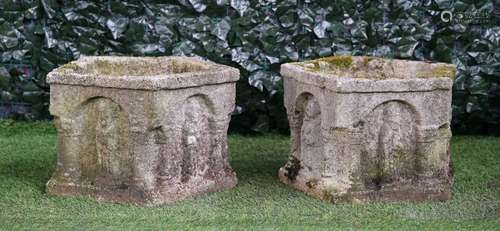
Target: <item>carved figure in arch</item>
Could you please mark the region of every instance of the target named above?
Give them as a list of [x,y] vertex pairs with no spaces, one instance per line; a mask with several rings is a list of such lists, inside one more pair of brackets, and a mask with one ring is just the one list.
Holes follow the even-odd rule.
[[365,173],[365,181],[369,183],[376,183],[374,184],[386,183],[410,178],[416,174],[416,121],[415,116],[409,105],[398,101],[389,101],[378,106],[368,115],[365,130],[365,141],[366,143],[364,153],[361,160],[366,162],[360,166],[365,166],[369,169]]
[[95,98],[85,102],[81,109],[77,114],[77,120],[81,120],[82,128],[81,126],[82,135],[80,145],[81,149],[80,158],[80,165],[82,172],[82,177],[86,178],[91,184],[122,185],[129,183],[131,176],[129,175],[132,164],[128,147],[128,121],[125,113],[118,104],[107,98]]
[[300,140],[301,146],[300,148],[303,164],[307,171],[311,171],[315,177],[320,177],[320,172],[321,166],[318,164],[323,162],[321,159],[323,155],[323,142],[321,134],[321,113],[319,103],[315,100],[313,96],[308,96],[302,106],[303,106],[302,125],[300,129]]
[[205,176],[209,168],[209,162],[211,155],[211,145],[206,145],[211,143],[211,138],[210,113],[204,99],[200,96],[195,96],[187,99],[184,109],[185,120],[182,129],[183,158],[182,162],[181,179],[183,182],[187,181],[194,176]]

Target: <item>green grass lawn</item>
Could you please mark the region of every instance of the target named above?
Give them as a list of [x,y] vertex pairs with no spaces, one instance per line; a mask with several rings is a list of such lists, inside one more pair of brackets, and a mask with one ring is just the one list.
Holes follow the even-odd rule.
[[173,204],[155,207],[141,207],[96,202],[88,198],[69,198],[52,196],[45,193],[45,184],[54,170],[56,155],[56,133],[52,125],[47,123],[13,123],[9,121],[0,121],[0,229],[5,230],[136,230],[236,229],[275,230],[319,230],[331,229],[446,230],[500,230],[500,137],[454,137],[452,143],[452,154],[455,170],[455,183],[453,187],[453,199],[447,202],[427,203],[398,203],[386,204],[376,203],[360,205],[344,204],[332,205],[309,197],[280,183],[277,178],[277,170],[287,159],[289,140],[287,136],[271,135],[249,137],[231,134],[229,141],[231,163],[239,178],[239,184],[233,189],[198,197]]

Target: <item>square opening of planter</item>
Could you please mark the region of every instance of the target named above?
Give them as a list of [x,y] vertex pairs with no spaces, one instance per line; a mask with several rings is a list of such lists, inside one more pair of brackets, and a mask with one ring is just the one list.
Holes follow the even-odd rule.
[[451,90],[456,68],[450,64],[376,58],[376,57],[334,56],[305,62],[285,64],[281,66],[281,73],[284,77],[285,103],[291,130],[291,151],[289,161],[279,172],[281,181],[314,196],[331,202],[344,201],[410,201],[443,200],[450,198],[450,189],[453,179],[450,163],[450,150]]
[[88,195],[100,200],[118,202],[132,202],[142,204],[158,204],[176,201],[189,196],[232,187],[238,182],[227,158],[227,131],[235,100],[235,83],[239,78],[239,71],[234,68],[192,58],[182,57],[84,57],[50,72],[47,81],[51,85],[50,112],[54,116],[58,134],[58,158],[56,171],[47,184],[47,192],[59,195]]
[[62,67],[64,68],[68,68],[79,74],[92,74],[100,76],[150,76],[170,74],[176,74],[190,72],[198,72],[204,70],[209,70],[212,66],[203,63],[197,60],[191,60],[175,58],[146,58],[148,57],[129,59],[131,58],[113,57],[100,57],[98,58],[85,58],[76,62],[72,62]]

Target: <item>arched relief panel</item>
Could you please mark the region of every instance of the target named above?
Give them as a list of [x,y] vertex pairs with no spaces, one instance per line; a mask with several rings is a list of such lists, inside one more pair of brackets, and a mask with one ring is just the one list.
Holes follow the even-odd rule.
[[129,147],[129,126],[128,115],[119,105],[109,98],[99,97],[95,97],[86,101],[73,113],[76,127],[72,128],[77,130],[80,138],[79,151],[79,163],[82,180],[88,184],[103,185],[125,185],[129,184],[131,179],[132,159]]
[[374,184],[378,186],[382,183],[386,183],[403,179],[407,179],[415,175],[417,170],[417,146],[418,126],[419,122],[417,113],[412,106],[402,101],[387,101],[376,106],[366,117],[366,119],[363,123],[364,145],[361,158],[361,163],[365,183],[370,184]]
[[[420,114],[421,108],[416,106],[421,104],[417,101],[418,97],[401,97],[396,95],[396,96],[377,98],[379,97],[371,97],[369,101],[366,105],[363,105],[363,109],[359,111],[359,118],[363,120],[378,107],[386,103],[391,102],[398,102],[406,105],[408,109],[412,111],[414,120],[416,121],[419,126],[422,124],[423,115]],[[354,124],[359,123],[360,119],[352,121]]]
[[185,182],[196,176],[205,176],[210,168],[213,149],[213,128],[214,118],[212,105],[206,96],[202,95],[195,95],[186,99],[183,105],[182,111],[184,120],[182,125],[181,134],[182,159],[181,164],[181,181]]
[[292,147],[295,151],[299,153],[299,158],[302,162],[300,163],[304,170],[311,172],[313,176],[320,177],[324,157],[323,153],[324,149],[324,142],[321,125],[322,121],[322,115],[320,104],[315,96],[309,93],[303,93],[296,99],[295,110],[295,121],[296,125],[293,134],[295,141],[294,140],[295,147]]

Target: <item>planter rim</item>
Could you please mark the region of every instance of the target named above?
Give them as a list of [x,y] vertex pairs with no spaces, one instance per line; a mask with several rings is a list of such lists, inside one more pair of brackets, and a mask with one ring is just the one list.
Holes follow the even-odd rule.
[[[326,58],[338,57],[351,59],[349,62],[341,63],[342,67],[326,67],[331,69],[320,70],[318,63],[323,61],[325,58],[302,62],[288,63],[281,65],[281,74],[287,79],[293,79],[300,82],[317,86],[322,88],[326,88],[337,92],[354,93],[385,92],[416,92],[438,90],[448,90],[452,88],[454,78],[456,70],[456,65],[445,63],[433,63],[422,61],[415,61],[362,56],[333,56]],[[375,60],[382,65],[381,70],[373,70],[379,67],[366,66],[364,70],[359,66],[367,65],[367,59],[371,60]],[[378,78],[376,74],[382,74],[385,70],[391,68],[391,72],[386,76]],[[354,65],[354,67],[345,67],[348,65]],[[322,63],[323,66],[328,65]]]
[[[47,84],[53,84],[87,86],[111,88],[149,90],[175,89],[236,82],[239,78],[239,70],[235,68],[191,57],[172,56],[150,57],[110,56],[83,56],[78,59],[62,66],[54,70],[47,75]],[[180,65],[182,70],[174,71],[173,64]],[[121,68],[125,70],[116,71]],[[189,70],[190,66],[194,69]],[[106,68],[105,72],[102,68]]]

